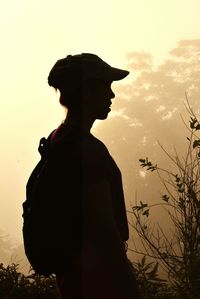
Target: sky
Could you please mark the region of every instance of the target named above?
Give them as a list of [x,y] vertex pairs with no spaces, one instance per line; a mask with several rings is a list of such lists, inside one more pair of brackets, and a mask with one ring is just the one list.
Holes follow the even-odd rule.
[[162,62],[168,56],[168,51],[175,47],[178,41],[185,39],[200,39],[200,20],[199,16],[200,6],[200,0],[106,0],[97,1],[89,0],[82,1],[53,0],[1,0],[0,21],[1,50],[0,61],[0,75],[1,82],[0,95],[0,136],[1,140],[0,171],[0,228],[18,242],[22,240],[22,210],[21,205],[25,198],[25,184],[32,169],[38,160],[37,146],[40,138],[49,134],[62,121],[65,112],[58,104],[58,94],[47,85],[47,79],[48,73],[56,60],[70,54],[75,54],[84,52],[95,53],[107,62],[117,67],[127,68],[126,54],[135,51],[142,51],[151,53],[156,63]]

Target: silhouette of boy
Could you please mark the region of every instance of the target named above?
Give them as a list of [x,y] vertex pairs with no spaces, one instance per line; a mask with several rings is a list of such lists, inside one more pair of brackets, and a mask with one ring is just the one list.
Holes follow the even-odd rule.
[[49,85],[60,91],[60,103],[68,109],[65,121],[51,134],[51,143],[54,153],[52,162],[47,170],[51,175],[50,181],[51,192],[55,194],[56,200],[54,204],[55,208],[55,220],[59,227],[59,232],[54,232],[63,238],[61,243],[58,239],[62,268],[56,272],[57,282],[62,298],[86,299],[141,299],[135,278],[129,266],[124,243],[129,239],[128,226],[122,184],[121,173],[104,144],[89,132],[96,119],[106,119],[111,109],[112,100],[115,96],[111,88],[111,83],[126,77],[130,72],[112,67],[93,54],[84,53],[79,55],[70,55],[65,58],[58,60],[49,73],[48,81]]

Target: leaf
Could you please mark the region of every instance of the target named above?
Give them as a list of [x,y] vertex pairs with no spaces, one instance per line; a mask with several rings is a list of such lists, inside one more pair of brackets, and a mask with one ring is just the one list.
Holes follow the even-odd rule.
[[149,216],[149,209],[145,210],[142,214],[147,217]]
[[190,117],[191,121],[190,119],[190,128],[193,130],[200,130],[200,122],[195,118],[197,117]]
[[148,169],[146,170],[155,171],[157,168],[157,164],[153,165],[148,159],[148,158],[144,159],[139,159],[140,165],[141,166],[144,168],[145,167]]
[[165,195],[162,196],[162,200],[166,202],[170,201],[169,200],[169,196],[165,194]]
[[139,159],[139,162],[144,163],[145,163],[145,159]]
[[133,206],[132,208],[133,212],[134,210],[138,210],[138,206]]
[[141,208],[145,208],[148,207],[148,204],[144,203],[141,201],[140,200]]
[[195,140],[193,143],[193,148],[200,147],[200,138],[199,140]]
[[175,175],[176,181],[176,182],[180,182],[180,176],[179,178],[178,174]]
[[143,210],[143,209],[148,207],[148,204],[144,203],[141,201],[140,200],[140,205],[133,206],[132,208],[133,210],[137,210],[138,211]]
[[191,121],[190,122],[190,127],[191,129],[195,129],[195,124],[197,123],[197,119],[193,117],[190,117]]

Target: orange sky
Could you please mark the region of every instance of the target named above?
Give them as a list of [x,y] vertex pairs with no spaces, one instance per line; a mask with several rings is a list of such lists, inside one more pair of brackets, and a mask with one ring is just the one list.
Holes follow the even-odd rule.
[[11,0],[2,2],[0,16],[1,44],[0,71],[1,81],[0,95],[1,101],[0,117],[1,159],[0,177],[1,181],[0,196],[0,226],[14,238],[21,241],[21,205],[25,195],[25,183],[30,172],[39,157],[36,150],[39,138],[46,135],[62,120],[64,113],[57,103],[57,96],[53,90],[48,87],[46,79],[52,64],[59,58],[71,54],[83,52],[94,52],[110,63],[118,67],[126,68],[126,53],[133,51],[146,51],[152,53],[157,64],[166,57],[169,50],[175,46],[178,40],[200,38],[200,20],[199,16],[200,6],[199,0],[119,0],[84,1],[50,0]]

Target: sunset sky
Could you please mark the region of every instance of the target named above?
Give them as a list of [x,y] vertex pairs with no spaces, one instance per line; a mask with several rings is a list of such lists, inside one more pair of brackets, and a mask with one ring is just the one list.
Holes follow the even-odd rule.
[[126,52],[143,51],[151,53],[156,63],[160,63],[163,59],[167,58],[168,51],[175,47],[178,41],[185,39],[200,39],[200,0],[194,0],[104,0],[99,1],[89,0],[82,1],[52,0],[10,0],[1,2],[0,20],[1,40],[0,73],[1,81],[0,96],[1,100],[0,119],[0,136],[1,140],[0,173],[1,184],[0,193],[0,227],[14,239],[21,241],[22,212],[21,205],[25,198],[25,185],[29,174],[39,157],[37,147],[40,137],[45,136],[61,122],[64,116],[64,111],[58,104],[58,96],[47,84],[48,72],[56,60],[69,54],[75,54],[83,52],[95,53],[109,63],[122,68],[127,68]]

